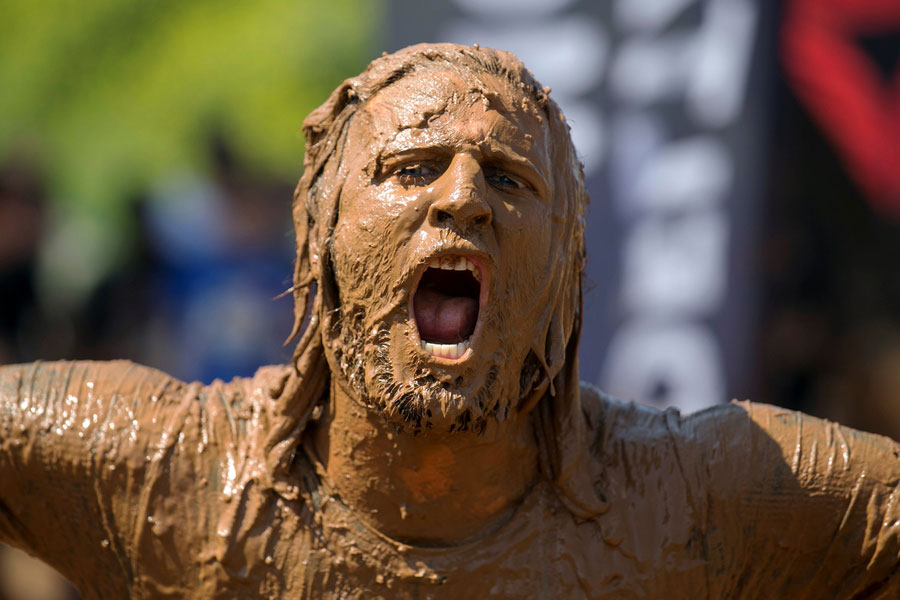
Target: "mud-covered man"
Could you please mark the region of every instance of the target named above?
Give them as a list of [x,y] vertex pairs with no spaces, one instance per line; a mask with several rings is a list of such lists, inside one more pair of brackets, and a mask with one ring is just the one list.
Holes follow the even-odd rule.
[[292,365],[262,368],[253,378],[206,386],[181,382],[155,370],[125,362],[31,364],[0,368],[0,538],[45,560],[75,583],[86,598],[815,598],[895,598],[900,596],[900,446],[888,440],[777,408],[748,404],[724,405],[689,417],[618,403],[579,383],[576,357],[582,312],[583,226],[588,194],[559,106],[511,54],[477,47],[423,44],[377,59],[360,76],[347,80],[303,124],[308,141],[304,174],[296,190],[293,220],[297,232],[295,357]]

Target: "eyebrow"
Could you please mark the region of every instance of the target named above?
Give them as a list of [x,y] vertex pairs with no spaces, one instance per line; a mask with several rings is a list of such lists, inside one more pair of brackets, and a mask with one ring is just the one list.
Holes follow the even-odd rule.
[[[380,170],[384,163],[394,158],[416,153],[453,155],[458,151],[458,145],[439,141],[431,144],[423,145],[413,140],[397,142],[396,137],[383,145],[375,156],[376,169]],[[482,142],[474,145],[488,161],[495,161],[499,163],[508,164],[527,170],[537,180],[538,192],[545,196],[550,196],[550,185],[548,179],[540,169],[529,159],[511,148],[509,150],[510,154],[492,148],[490,142]]]

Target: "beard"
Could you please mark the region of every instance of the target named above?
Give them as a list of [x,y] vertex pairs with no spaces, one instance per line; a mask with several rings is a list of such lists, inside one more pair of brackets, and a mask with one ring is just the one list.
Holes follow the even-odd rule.
[[[333,321],[327,345],[331,350],[340,376],[349,387],[352,394],[365,408],[379,412],[390,424],[415,435],[433,430],[451,433],[464,431],[483,432],[489,420],[503,421],[518,402],[510,402],[509,397],[519,401],[528,394],[539,378],[540,364],[533,352],[529,351],[519,374],[518,381],[509,382],[519,387],[512,394],[504,393],[500,366],[509,361],[507,352],[498,352],[484,362],[484,377],[474,390],[460,375],[448,381],[446,376],[440,377],[418,360],[411,361],[412,375],[399,382],[395,376],[395,366],[391,354],[390,326],[385,319],[372,328],[366,328],[363,308],[346,309],[341,306],[338,318]],[[500,348],[508,347],[501,342]]]

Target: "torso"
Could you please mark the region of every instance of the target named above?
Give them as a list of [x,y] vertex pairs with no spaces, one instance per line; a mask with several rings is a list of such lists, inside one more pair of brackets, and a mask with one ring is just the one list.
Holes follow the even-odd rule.
[[[290,367],[263,368],[254,378],[205,386],[180,383],[164,374],[129,363],[61,363],[0,369],[0,445],[6,449],[0,462],[0,535],[53,564],[80,588],[84,598],[463,598],[700,598],[737,600],[766,597],[814,600],[900,597],[900,447],[894,442],[786,410],[760,405],[725,405],[687,417],[617,402],[583,387],[579,437],[567,436],[567,451],[579,452],[577,491],[543,477],[504,523],[472,542],[442,548],[405,546],[366,527],[328,488],[303,449],[303,424],[293,416],[309,408],[282,402],[294,397],[284,381]],[[594,493],[606,508],[579,518],[576,502]],[[285,470],[272,469],[272,456],[286,456]]]
[[580,521],[565,507],[552,483],[542,479],[528,494],[509,519],[496,530],[476,540],[451,547],[415,547],[392,540],[365,525],[329,489],[307,451],[297,451],[291,477],[300,484],[301,498],[288,500],[271,491],[250,486],[241,500],[247,507],[231,506],[230,511],[244,516],[224,547],[218,539],[212,546],[226,549],[216,571],[215,597],[293,597],[330,599],[412,598],[663,598],[667,589],[691,589],[705,594],[707,574],[698,524],[706,520],[696,506],[684,501],[684,483],[640,497],[631,494],[653,479],[625,481],[631,474],[640,479],[639,471],[670,467],[651,456],[657,449],[649,449],[644,464],[630,464],[620,451],[632,452],[618,440],[619,450],[609,453],[620,463],[608,465],[606,485],[615,486],[621,493],[609,493],[610,511],[596,519]]
[[[528,495],[509,520],[493,532],[477,540],[452,547],[414,547],[386,538],[363,524],[336,498],[329,494],[307,459],[297,460],[297,473],[305,490],[304,500],[291,502],[273,496],[265,513],[275,515],[275,528],[261,533],[252,546],[266,549],[262,561],[253,569],[262,597],[294,597],[351,600],[375,598],[428,599],[495,598],[653,598],[652,590],[683,589],[686,584],[699,593],[705,574],[703,562],[685,556],[683,543],[674,556],[655,544],[636,549],[604,534],[602,524],[594,521],[579,522],[563,507],[551,483],[542,480]],[[234,572],[220,582],[219,597],[233,597],[241,572]],[[235,548],[237,561],[259,552]],[[678,536],[660,531],[662,539]],[[646,522],[650,515],[636,516]],[[662,553],[664,563],[656,563]]]

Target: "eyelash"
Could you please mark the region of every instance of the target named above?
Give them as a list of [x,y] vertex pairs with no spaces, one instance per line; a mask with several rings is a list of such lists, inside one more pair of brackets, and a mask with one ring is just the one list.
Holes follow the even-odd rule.
[[[419,163],[405,165],[395,170],[395,176],[404,184],[413,184],[420,185],[426,182],[429,176],[433,173],[434,169]],[[410,179],[409,183],[402,181],[405,179]],[[413,173],[410,171],[418,171],[417,173]]]
[[[498,184],[504,188],[517,190],[526,187],[518,178],[502,171],[496,171],[491,174],[486,174],[486,178],[489,182],[504,179],[507,181]],[[496,183],[494,187],[499,187]]]
[[[403,186],[423,185],[430,183],[440,176],[436,169],[426,164],[418,163],[413,163],[400,166],[394,170],[393,175]],[[486,180],[497,189],[511,190],[517,190],[529,187],[517,177],[500,170],[488,169],[485,175]],[[410,171],[419,171],[414,174]]]

